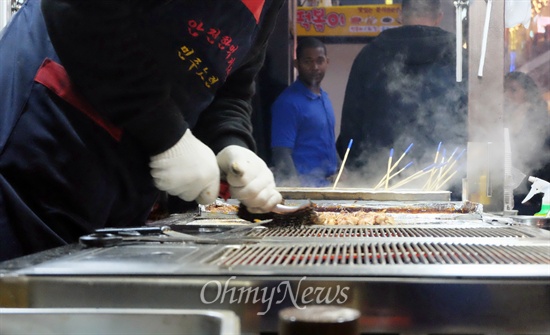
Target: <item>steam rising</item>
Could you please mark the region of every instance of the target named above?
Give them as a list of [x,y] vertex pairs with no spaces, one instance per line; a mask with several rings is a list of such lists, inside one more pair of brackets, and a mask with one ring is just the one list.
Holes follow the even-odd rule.
[[[467,137],[467,108],[465,100],[466,95],[465,88],[454,81],[454,64],[449,64],[447,68],[430,70],[434,72],[420,77],[405,66],[408,60],[403,56],[381,71],[384,78],[379,81],[388,84],[386,90],[390,96],[390,103],[379,99],[375,102],[382,106],[386,105],[385,114],[380,116],[381,129],[389,129],[394,134],[377,133],[377,127],[373,126],[366,131],[369,137],[353,149],[357,150],[353,155],[353,165],[349,168],[346,178],[342,180],[342,187],[374,187],[385,174],[387,169],[389,154],[392,147],[395,151],[394,162],[400,157],[411,143],[415,144],[393,171],[398,171],[412,161],[412,165],[390,180],[390,187],[436,163],[443,165],[452,153],[460,152],[466,149]],[[459,170],[446,186],[439,186],[448,189],[452,181],[458,186],[465,174],[464,155],[454,168]],[[411,181],[399,188],[416,189],[424,189],[431,173]],[[393,138],[393,143],[383,143],[383,138]],[[376,90],[377,83],[370,83],[372,90]],[[443,143],[438,154],[438,144]],[[435,163],[434,159],[437,153],[439,157]]]

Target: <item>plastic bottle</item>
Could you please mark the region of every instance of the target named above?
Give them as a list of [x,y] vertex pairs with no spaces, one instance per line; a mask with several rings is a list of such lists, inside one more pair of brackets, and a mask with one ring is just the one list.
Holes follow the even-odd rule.
[[524,203],[531,199],[535,195],[539,193],[543,193],[542,205],[540,211],[534,214],[536,216],[550,216],[550,183],[542,179],[531,176],[527,179],[533,183],[530,191],[522,202]]

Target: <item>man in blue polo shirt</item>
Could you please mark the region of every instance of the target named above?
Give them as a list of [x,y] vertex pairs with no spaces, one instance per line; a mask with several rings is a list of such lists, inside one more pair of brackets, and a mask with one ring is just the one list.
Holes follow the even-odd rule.
[[298,79],[282,92],[272,106],[272,138],[271,142],[273,163],[278,186],[291,186],[320,187],[327,186],[331,183],[330,179],[336,173],[338,166],[338,158],[335,145],[335,119],[333,107],[328,95],[320,86],[325,74],[329,61],[327,57],[325,45],[318,39],[309,37],[298,40],[294,65],[298,72]]

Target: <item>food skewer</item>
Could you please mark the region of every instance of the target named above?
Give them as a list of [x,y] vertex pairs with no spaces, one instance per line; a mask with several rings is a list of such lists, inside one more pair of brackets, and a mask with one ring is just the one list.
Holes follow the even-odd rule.
[[413,145],[413,143],[411,143],[403,153],[400,157],[395,163],[390,170],[390,172],[398,166],[398,165],[407,153],[409,152]]
[[[449,164],[448,163],[450,162],[451,158],[447,162],[447,166],[442,168],[443,172],[441,174],[432,184],[430,188],[431,189],[437,189],[444,185],[440,182],[451,170],[454,166],[460,159],[466,150],[464,148],[459,155]],[[458,148],[453,153],[452,157],[457,150]],[[453,176],[456,172],[456,169],[454,174],[453,172]]]
[[430,177],[424,185],[423,188],[424,190],[428,190],[432,188],[436,183],[437,180],[440,179],[443,170],[445,166],[448,162],[445,161],[446,157],[446,150],[444,147],[443,150],[441,157],[440,166],[437,170],[438,170],[437,174],[439,175],[433,181],[433,177],[435,174],[435,170],[434,168],[434,173],[430,175]]
[[350,139],[349,143],[347,148],[338,174],[333,186],[333,189],[335,189],[338,183],[344,168],[345,163],[347,159],[350,149],[353,143],[353,139]]
[[392,160],[393,156],[394,150],[395,149],[391,148],[388,162],[387,171],[385,181],[385,188],[387,191],[388,187],[389,179],[389,175],[391,171]]
[[[439,157],[440,150],[441,148],[442,142],[439,142],[439,143],[432,166],[436,164]],[[435,170],[432,170],[428,179],[428,180],[424,186],[424,188],[431,183],[431,180],[433,177],[434,172],[435,174]]]
[[[374,190],[375,190],[381,186],[387,179],[387,181],[397,175],[398,173],[403,171],[404,169],[412,164],[412,162],[408,164],[407,165],[406,167],[400,170],[399,171],[399,172],[389,176],[389,173],[395,169],[403,158],[409,152],[413,145],[413,143],[411,143],[408,147],[403,153],[400,157],[393,165],[390,169],[383,177],[379,182],[374,188]],[[392,156],[394,152],[390,151],[390,156]]]
[[456,169],[452,174],[443,181],[441,182],[436,185],[435,190],[439,189],[440,188],[448,182],[458,171]]
[[432,164],[427,167],[421,170],[406,178],[392,186],[390,189],[394,189],[404,185],[422,176],[431,172],[436,168],[439,167],[437,164]]
[[437,176],[436,180],[440,178],[441,176],[442,171],[445,166],[446,162],[446,150],[447,149],[443,148],[443,151],[441,159],[441,164],[443,164],[438,170],[438,178]]

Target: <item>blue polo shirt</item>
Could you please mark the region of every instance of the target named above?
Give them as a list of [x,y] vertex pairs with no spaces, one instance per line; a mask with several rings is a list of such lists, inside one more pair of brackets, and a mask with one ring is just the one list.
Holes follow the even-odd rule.
[[316,187],[328,186],[329,182],[325,179],[337,172],[338,160],[335,145],[335,119],[333,107],[327,93],[322,90],[320,96],[312,92],[299,80],[297,80],[284,90],[272,105],[272,126],[271,147],[286,147],[292,149],[292,157],[301,182],[301,186]]

